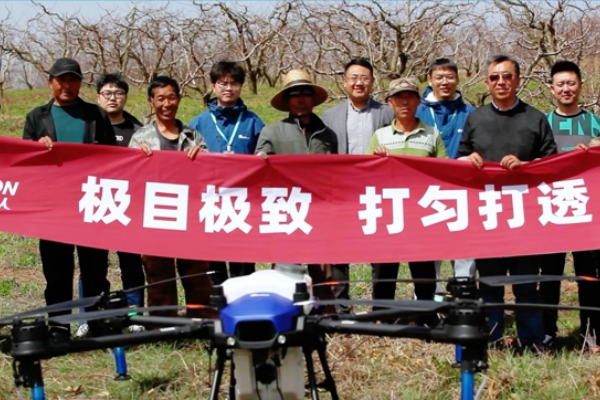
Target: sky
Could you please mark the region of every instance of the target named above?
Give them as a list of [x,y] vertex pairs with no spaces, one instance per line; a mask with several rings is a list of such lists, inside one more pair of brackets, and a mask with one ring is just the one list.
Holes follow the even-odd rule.
[[[160,7],[167,6],[171,9],[175,8],[183,11],[193,9],[192,1],[180,0],[165,1],[161,0],[143,1],[129,1],[125,0],[117,1],[114,0],[106,1],[36,1],[53,12],[71,14],[76,12],[82,17],[90,21],[94,21],[97,16],[105,14],[103,10],[108,10],[112,13],[120,13],[125,14],[135,4],[142,8],[149,7]],[[12,22],[25,21],[35,15],[40,10],[29,1],[4,0],[0,0],[0,20],[5,19],[9,15]],[[246,5],[251,4],[253,11],[257,11],[261,9],[267,9],[271,6],[278,3],[277,1],[240,1],[236,2],[228,1],[223,2],[233,4],[237,3]]]

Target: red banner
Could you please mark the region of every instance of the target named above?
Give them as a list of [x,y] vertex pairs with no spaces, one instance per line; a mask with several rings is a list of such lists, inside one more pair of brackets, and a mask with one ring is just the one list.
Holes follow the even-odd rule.
[[148,158],[139,150],[105,146],[56,143],[51,152],[38,143],[0,137],[0,230],[39,238],[129,252],[195,259],[258,262],[326,263],[412,261],[507,256],[600,248],[600,235],[595,221],[600,213],[600,185],[596,179],[600,169],[600,149],[576,151],[529,163],[517,170],[507,171],[490,162],[479,171],[468,162],[414,157],[338,156],[272,156],[267,160],[249,155],[201,154],[192,162],[184,153],[158,151]]

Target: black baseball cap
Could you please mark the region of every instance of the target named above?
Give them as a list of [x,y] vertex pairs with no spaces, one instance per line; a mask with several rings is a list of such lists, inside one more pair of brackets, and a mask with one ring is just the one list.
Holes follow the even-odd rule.
[[82,79],[82,74],[81,69],[79,64],[76,60],[69,58],[58,58],[52,66],[49,71],[49,75],[52,77],[57,77],[66,74],[71,74],[75,75],[80,79]]

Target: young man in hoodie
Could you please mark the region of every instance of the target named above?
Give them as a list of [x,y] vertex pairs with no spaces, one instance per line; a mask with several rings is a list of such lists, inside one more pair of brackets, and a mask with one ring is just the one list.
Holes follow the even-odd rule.
[[[240,97],[245,78],[245,71],[238,63],[229,61],[221,61],[214,64],[210,72],[212,90],[216,96],[207,103],[207,110],[194,118],[190,123],[190,127],[200,132],[205,139],[209,152],[245,154],[254,154],[259,134],[265,124],[258,116],[249,110]],[[255,271],[255,263],[237,263],[229,262],[230,272],[232,277],[247,275]],[[228,278],[226,262],[211,261],[211,270],[219,272],[211,276],[214,284],[219,284]]]
[[[467,117],[475,110],[473,106],[466,104],[457,88],[459,81],[457,64],[448,58],[438,58],[428,66],[427,71],[429,85],[423,93],[421,103],[415,115],[425,124],[435,127],[440,133],[449,157],[453,159],[457,158],[458,149]],[[475,276],[476,269],[474,259],[460,259],[452,262],[455,276]],[[440,279],[441,261],[436,261],[436,277]],[[443,291],[442,285],[438,284],[436,291]]]

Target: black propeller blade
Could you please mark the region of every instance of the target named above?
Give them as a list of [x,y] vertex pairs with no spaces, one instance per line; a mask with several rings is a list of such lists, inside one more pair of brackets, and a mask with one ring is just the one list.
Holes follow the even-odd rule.
[[207,309],[216,310],[216,308],[206,305],[189,304],[185,305],[175,305],[157,306],[137,308],[129,308],[131,307],[113,309],[101,310],[91,312],[87,312],[83,314],[72,314],[57,316],[48,319],[54,323],[61,324],[67,324],[79,321],[83,319],[87,321],[91,321],[108,318],[119,317],[127,317],[138,316],[145,312],[174,310],[193,309]]
[[140,290],[157,285],[179,280],[189,278],[205,275],[209,275],[221,273],[218,271],[208,271],[204,272],[176,277],[167,279],[136,287],[127,289],[121,292],[126,293],[134,292]]
[[556,305],[546,304],[524,303],[482,303],[480,308],[497,308],[515,310],[562,310],[585,311],[600,312],[600,308],[592,307],[580,306]]
[[72,314],[57,316],[49,318],[50,321],[57,324],[67,324],[79,321],[83,319],[87,321],[91,321],[108,318],[117,317],[124,317],[137,316],[144,312],[159,311],[176,310],[185,309],[185,306],[171,305],[173,306],[160,306],[136,308],[125,308],[95,311],[82,314]]
[[372,279],[350,280],[339,280],[329,281],[317,283],[312,285],[313,287],[326,286],[334,286],[342,284],[361,283],[384,282],[409,283],[431,283],[444,282],[449,279],[431,279],[421,278],[415,279],[403,278],[398,279]]
[[380,307],[395,309],[408,312],[415,312],[432,313],[439,312],[449,307],[449,303],[442,303],[431,300],[349,300],[337,299],[335,300],[313,300],[296,303],[294,304],[299,306],[315,304],[313,305],[348,305],[346,306],[360,305]]
[[16,317],[17,319],[27,317],[50,313],[68,311],[77,308],[91,307],[97,304],[101,297],[102,296],[97,296],[93,297],[89,297],[55,304],[11,315],[0,319],[0,326],[11,325]]
[[[490,286],[498,286],[544,282],[567,281],[600,281],[599,279],[593,277],[581,276],[524,275],[501,275],[496,276],[473,278],[472,281],[483,283]],[[428,283],[447,282],[456,279],[453,277],[442,279],[428,279],[424,278],[412,279],[408,278],[392,279],[373,279],[351,280],[339,280],[323,282],[314,284],[313,287],[324,286],[335,286],[341,284],[383,282],[412,283]]]
[[512,284],[522,284],[544,282],[569,281],[600,281],[599,279],[593,277],[583,276],[567,276],[535,275],[515,275],[511,276],[503,275],[498,276],[480,277],[478,281],[490,286],[502,286]]

